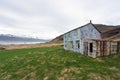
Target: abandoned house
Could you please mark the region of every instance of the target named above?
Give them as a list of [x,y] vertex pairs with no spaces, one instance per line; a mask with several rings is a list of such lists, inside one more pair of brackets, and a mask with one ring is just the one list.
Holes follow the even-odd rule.
[[64,34],[64,49],[67,50],[72,50],[72,51],[80,53],[94,58],[101,56],[103,56],[113,54],[120,53],[120,26],[114,26],[106,25],[98,24],[94,24],[90,22],[90,23],[87,24],[83,26],[79,27]]

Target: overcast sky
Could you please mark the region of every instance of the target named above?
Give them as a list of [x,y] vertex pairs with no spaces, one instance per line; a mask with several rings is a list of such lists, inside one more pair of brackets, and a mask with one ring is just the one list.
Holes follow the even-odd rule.
[[0,34],[12,34],[20,36],[24,36],[35,37],[46,39],[50,39],[55,37],[66,32],[70,30],[78,27],[84,24],[90,23],[89,22],[89,20],[92,20],[93,23],[102,24],[119,25],[120,23],[120,0],[0,0]]

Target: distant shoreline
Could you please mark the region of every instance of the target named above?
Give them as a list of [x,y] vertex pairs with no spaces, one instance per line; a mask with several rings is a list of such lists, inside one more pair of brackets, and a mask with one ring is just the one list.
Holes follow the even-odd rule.
[[34,48],[43,47],[47,47],[58,46],[62,46],[64,44],[62,43],[56,43],[44,42],[46,43],[42,43],[30,44],[22,44],[14,45],[16,44],[6,45],[0,45],[0,49],[3,50],[10,50],[19,49],[30,48]]
[[35,41],[31,42],[19,41],[0,41],[0,45],[4,46],[5,45],[21,45],[30,44],[34,44],[47,43],[44,41],[45,42],[41,41],[42,42],[38,41],[40,42]]

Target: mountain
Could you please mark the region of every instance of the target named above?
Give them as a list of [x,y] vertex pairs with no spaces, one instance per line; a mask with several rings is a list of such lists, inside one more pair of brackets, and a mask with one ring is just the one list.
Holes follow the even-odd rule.
[[9,34],[0,34],[0,41],[19,41],[30,42],[34,42],[32,41],[37,42],[48,42],[49,40],[40,39],[34,38],[22,37],[16,36]]

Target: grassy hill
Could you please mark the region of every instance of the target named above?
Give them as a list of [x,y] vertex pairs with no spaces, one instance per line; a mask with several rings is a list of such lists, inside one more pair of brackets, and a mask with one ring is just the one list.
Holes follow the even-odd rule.
[[62,46],[58,46],[54,47],[46,47],[36,48],[24,49],[12,50],[0,51],[0,80],[89,80],[119,80],[120,78],[120,54],[112,55],[95,59],[85,56],[78,54],[80,53],[76,53],[69,51],[65,51]]
[[63,43],[63,34],[59,36],[58,36],[50,41],[50,42],[55,43]]

